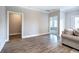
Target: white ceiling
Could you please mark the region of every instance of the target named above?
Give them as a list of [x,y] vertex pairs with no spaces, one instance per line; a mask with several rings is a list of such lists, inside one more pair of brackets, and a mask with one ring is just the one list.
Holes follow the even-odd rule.
[[55,10],[59,10],[66,11],[70,10],[76,7],[77,6],[23,6],[21,7],[26,8],[36,10],[41,11],[47,13],[52,12],[50,11],[54,12]]
[[29,7],[38,9],[43,10],[47,10],[58,9],[61,7],[57,6],[29,6]]

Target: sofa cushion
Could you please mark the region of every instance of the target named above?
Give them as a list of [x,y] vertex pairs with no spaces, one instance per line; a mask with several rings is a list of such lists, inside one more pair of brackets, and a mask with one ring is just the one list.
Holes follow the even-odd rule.
[[64,33],[69,35],[73,35],[73,30],[71,29],[64,29]]
[[77,29],[78,30],[74,30],[73,33],[75,36],[79,36],[79,30]]
[[69,40],[79,41],[79,36],[69,35],[65,34],[60,35],[63,36],[61,37]]

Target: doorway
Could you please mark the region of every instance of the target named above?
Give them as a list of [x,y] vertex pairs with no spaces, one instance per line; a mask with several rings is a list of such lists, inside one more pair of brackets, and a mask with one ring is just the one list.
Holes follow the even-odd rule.
[[18,38],[22,38],[22,26],[23,14],[18,12],[8,11],[7,14],[7,35],[8,41],[12,39]]
[[49,33],[52,34],[58,35],[58,16],[54,16],[50,17],[50,21],[49,24],[50,22],[49,27]]

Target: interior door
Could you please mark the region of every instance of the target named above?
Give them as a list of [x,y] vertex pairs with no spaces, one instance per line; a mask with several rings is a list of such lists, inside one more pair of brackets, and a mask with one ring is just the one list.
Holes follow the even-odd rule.
[[58,35],[58,16],[52,16],[51,18],[50,16],[50,20],[49,31],[50,33]]

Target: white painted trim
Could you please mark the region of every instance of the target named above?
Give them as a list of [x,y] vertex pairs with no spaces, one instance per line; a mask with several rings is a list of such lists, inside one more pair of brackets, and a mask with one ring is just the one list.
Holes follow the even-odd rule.
[[7,40],[5,41],[9,41],[9,11],[7,11]]
[[5,42],[9,42],[8,38],[6,41],[5,39]]
[[1,52],[6,42],[5,40],[0,46],[0,52]]
[[9,41],[8,39],[4,41],[0,46],[0,52],[1,52],[6,42],[10,42]]
[[43,33],[42,34],[38,34],[30,35],[24,36],[21,38],[29,38],[39,36],[48,34],[50,33]]
[[21,31],[22,29],[21,33],[22,31],[21,35],[22,33],[21,37],[22,39],[23,35],[24,30],[23,32],[24,28],[24,13],[22,13],[22,27]]
[[48,12],[37,8],[27,7],[20,6],[20,8],[23,8],[36,11],[39,11],[43,13],[47,13],[47,14],[51,12]]
[[9,41],[9,14],[10,12],[14,13],[18,13],[22,15],[22,29],[21,27],[22,31],[20,32],[22,32],[22,36],[21,37],[23,36],[23,30],[24,18],[24,13],[20,12],[22,13],[18,12],[10,11],[7,11],[7,40],[5,41]]
[[11,35],[17,35],[22,33],[14,33],[12,34],[8,34]]

